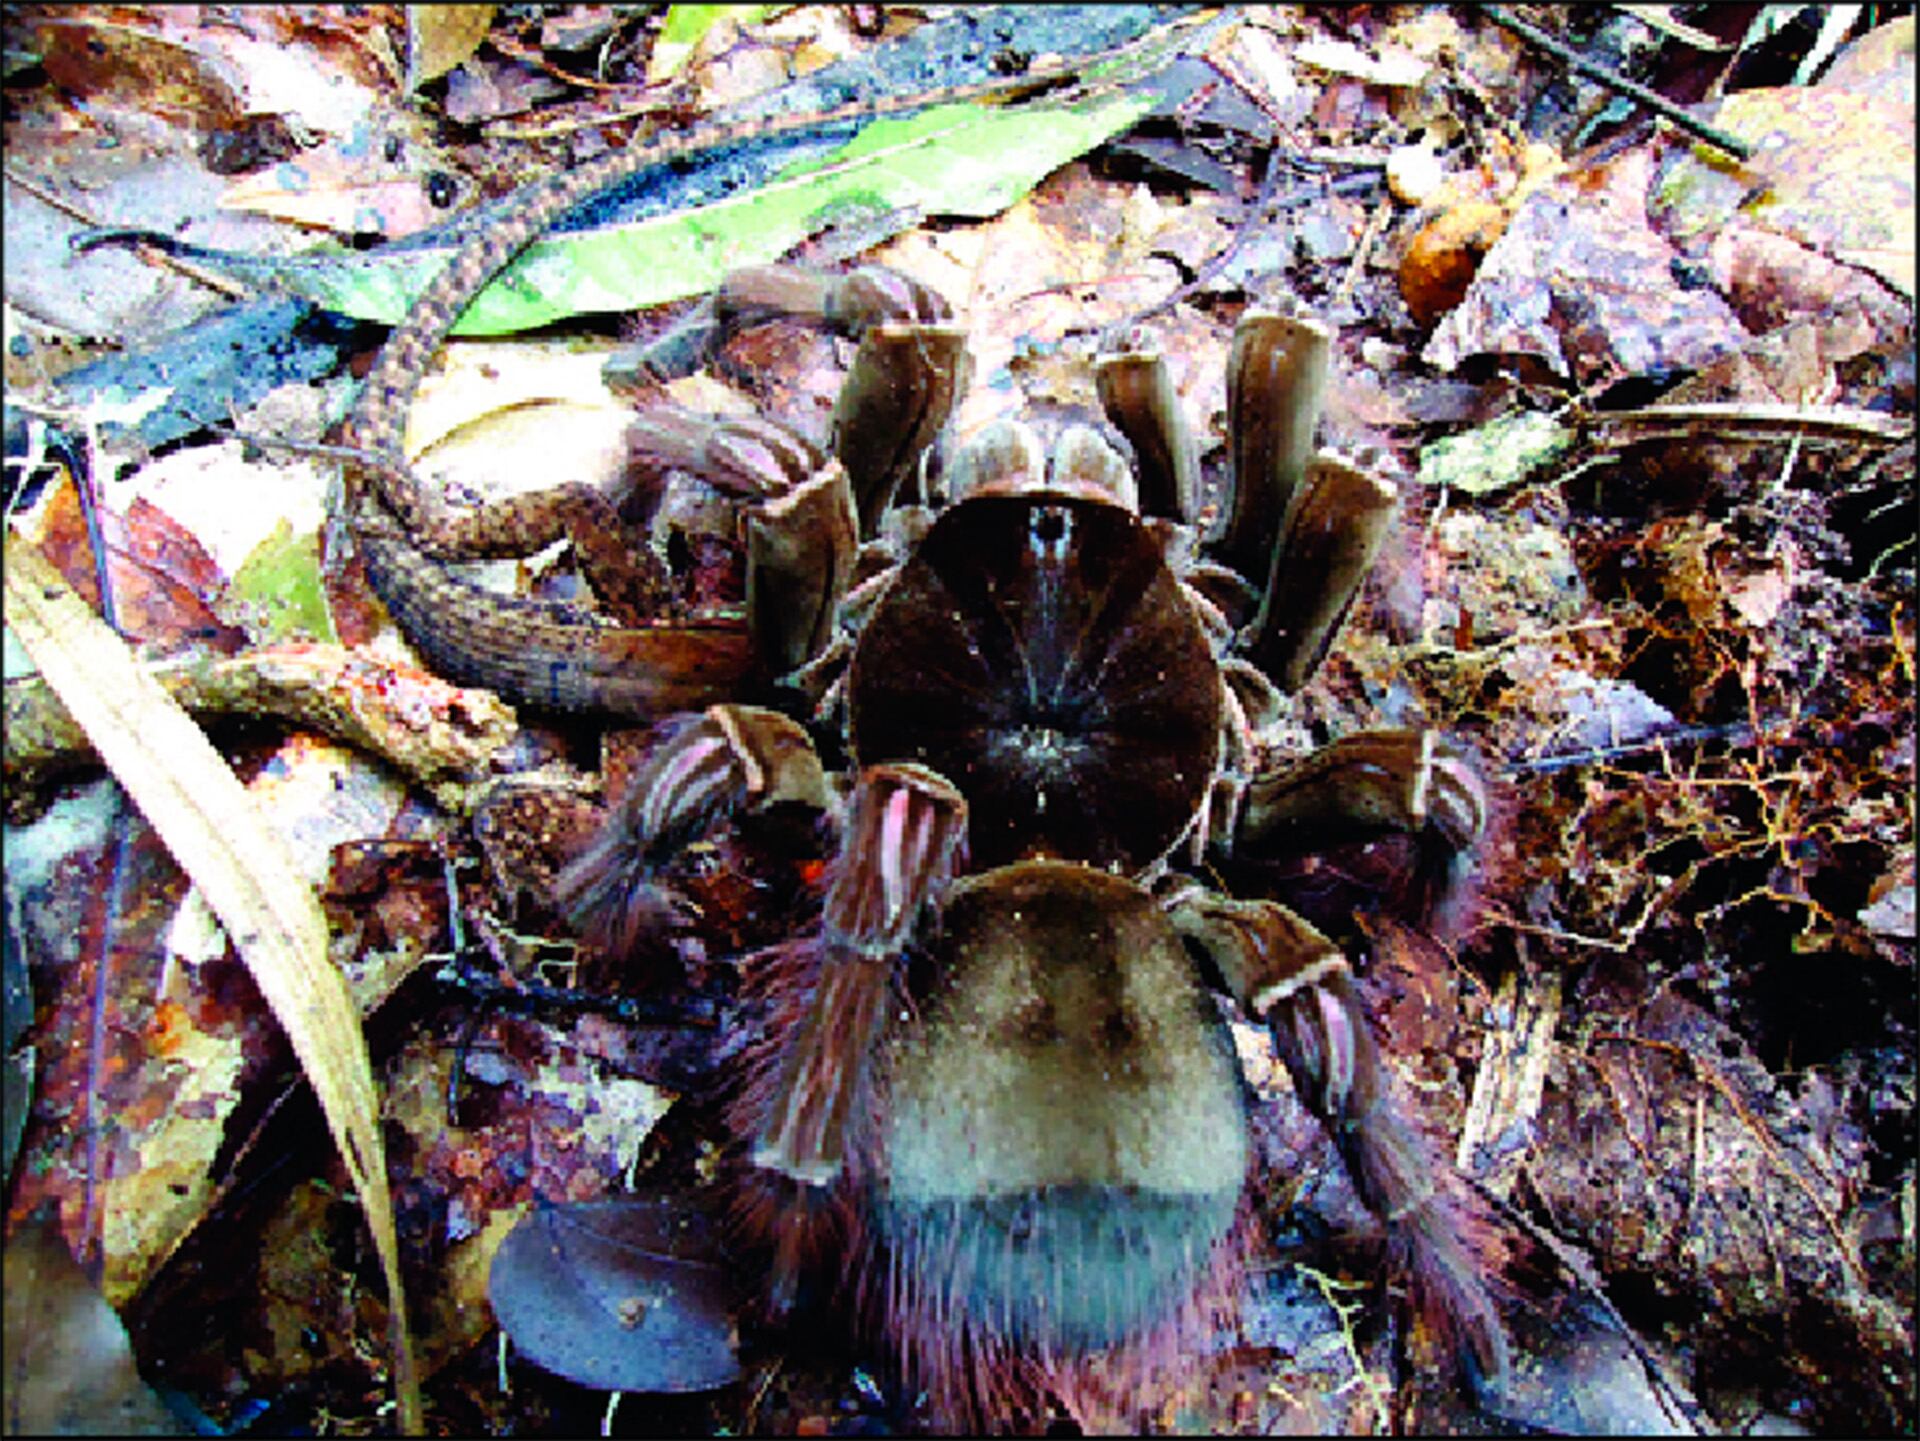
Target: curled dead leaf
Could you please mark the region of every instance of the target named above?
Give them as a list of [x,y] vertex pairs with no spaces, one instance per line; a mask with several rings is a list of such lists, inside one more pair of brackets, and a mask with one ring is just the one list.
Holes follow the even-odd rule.
[[540,1207],[523,1218],[498,1249],[490,1276],[489,1295],[502,1327],[516,1347],[542,1367],[583,1385],[610,1390],[681,1392],[713,1389],[737,1379],[736,1332],[724,1269],[703,1218],[671,1198],[631,1196],[612,1201]]

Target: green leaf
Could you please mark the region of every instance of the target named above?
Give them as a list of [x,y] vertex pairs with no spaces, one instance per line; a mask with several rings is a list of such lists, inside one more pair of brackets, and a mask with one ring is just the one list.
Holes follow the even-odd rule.
[[764,16],[769,6],[738,6],[719,4],[676,4],[668,7],[660,35],[660,40],[690,47],[696,44],[718,19],[729,10],[735,11],[742,23],[750,23]]
[[[830,157],[796,166],[761,188],[680,212],[538,240],[469,307],[455,334],[506,334],[583,313],[631,311],[710,291],[734,268],[771,262],[823,230],[852,216],[898,213],[983,218],[1019,200],[1048,174],[1133,124],[1153,103],[1148,97],[1118,96],[1076,107],[989,108],[959,103],[872,124]],[[339,266],[312,266],[286,277],[288,285],[324,306],[355,317],[397,323],[445,258],[444,253],[383,256],[376,253]]]
[[285,518],[252,550],[232,579],[234,593],[258,607],[263,633],[258,639],[282,640],[307,639],[338,643],[324,591],[317,534],[310,532],[296,536]]

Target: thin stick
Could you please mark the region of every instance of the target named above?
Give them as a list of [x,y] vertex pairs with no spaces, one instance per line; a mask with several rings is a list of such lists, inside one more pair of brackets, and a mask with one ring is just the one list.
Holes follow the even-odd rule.
[[1584,58],[1536,28],[1508,14],[1503,7],[1489,5],[1484,12],[1490,20],[1557,59],[1573,71],[1632,99],[1680,128],[1744,161],[1754,154],[1751,145],[1700,119],[1644,86],[1620,76]]

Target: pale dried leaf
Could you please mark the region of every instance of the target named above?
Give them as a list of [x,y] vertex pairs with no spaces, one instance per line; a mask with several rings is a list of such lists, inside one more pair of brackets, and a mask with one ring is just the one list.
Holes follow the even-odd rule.
[[409,37],[409,70],[407,88],[410,93],[422,84],[447,73],[474,54],[490,28],[496,7],[492,5],[448,5],[405,6]]
[[5,1435],[191,1435],[138,1375],[124,1325],[72,1257],[49,1210],[25,1223],[9,1238],[5,1253]]

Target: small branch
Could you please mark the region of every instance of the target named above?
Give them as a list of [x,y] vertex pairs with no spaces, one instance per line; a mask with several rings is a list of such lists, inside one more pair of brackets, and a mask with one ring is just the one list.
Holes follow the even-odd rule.
[[[165,689],[191,713],[269,716],[313,728],[383,758],[456,813],[465,811],[472,780],[486,773],[487,758],[510,738],[516,723],[511,709],[487,692],[461,689],[410,667],[393,666],[333,645],[283,642],[220,660],[202,657],[158,663],[149,668]],[[5,686],[5,778],[10,806],[21,807],[51,775],[92,755],[85,735],[47,685],[36,678],[20,678]]]
[[1895,443],[1910,440],[1914,434],[1913,419],[1853,407],[1805,406],[1784,403],[1714,402],[1689,404],[1666,404],[1593,416],[1591,425],[1600,444],[1616,448],[1653,439],[1769,439],[1789,437],[1836,441]]
[[1487,6],[1484,13],[1493,22],[1560,61],[1573,71],[1626,96],[1691,134],[1723,150],[1741,161],[1749,160],[1753,153],[1752,145],[1700,119],[1646,87],[1620,76],[1586,59],[1534,27],[1510,15],[1501,6]]

